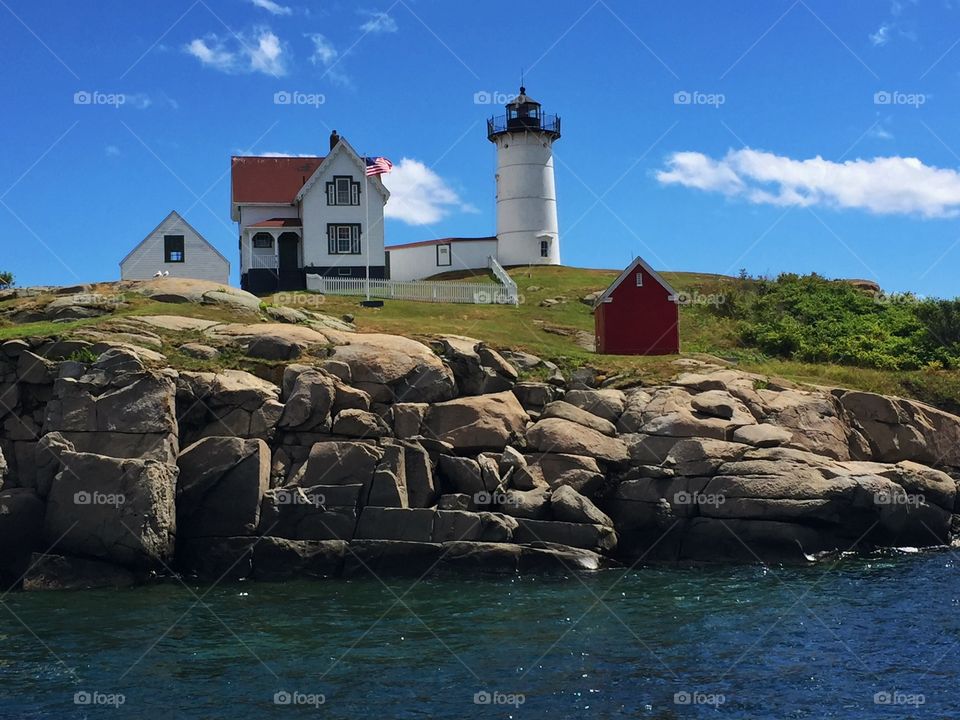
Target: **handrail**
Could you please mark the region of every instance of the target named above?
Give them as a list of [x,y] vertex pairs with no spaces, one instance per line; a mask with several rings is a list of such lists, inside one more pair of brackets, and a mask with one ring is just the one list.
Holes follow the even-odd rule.
[[561,131],[561,121],[560,116],[553,114],[542,114],[537,117],[531,117],[509,118],[505,115],[494,116],[487,120],[488,138],[501,133],[526,130],[533,131],[540,131],[553,134],[559,138]]
[[518,288],[515,282],[506,271],[493,256],[488,256],[488,266],[496,278],[505,288],[505,292],[506,304],[517,305],[519,304]]

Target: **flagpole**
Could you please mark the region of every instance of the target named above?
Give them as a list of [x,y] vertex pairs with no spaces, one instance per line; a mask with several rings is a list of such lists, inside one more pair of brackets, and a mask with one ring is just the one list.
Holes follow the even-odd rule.
[[366,164],[367,160],[365,157],[364,164],[364,169],[365,223],[361,236],[365,246],[365,284],[366,300],[370,302],[370,244],[369,221],[369,179],[366,170]]

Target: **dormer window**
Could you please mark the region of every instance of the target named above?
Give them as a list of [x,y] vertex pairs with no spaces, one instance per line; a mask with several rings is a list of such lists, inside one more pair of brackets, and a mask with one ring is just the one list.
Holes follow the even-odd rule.
[[328,205],[333,206],[355,206],[360,204],[360,183],[355,181],[349,176],[335,176],[332,181],[326,184]]

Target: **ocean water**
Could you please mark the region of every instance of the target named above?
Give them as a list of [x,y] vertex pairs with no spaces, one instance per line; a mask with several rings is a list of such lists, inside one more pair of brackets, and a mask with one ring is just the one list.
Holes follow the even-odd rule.
[[465,718],[620,717],[659,718],[958,718],[960,709],[960,556],[941,551],[847,559],[803,568],[724,566],[692,568],[648,567],[560,577],[377,579],[207,585],[174,582],[120,591],[8,594],[0,606],[0,718]]

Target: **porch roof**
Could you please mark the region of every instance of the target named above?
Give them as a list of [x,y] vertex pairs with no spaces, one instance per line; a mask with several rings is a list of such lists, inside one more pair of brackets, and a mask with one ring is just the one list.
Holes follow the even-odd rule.
[[247,226],[250,228],[267,228],[302,227],[302,218],[272,218]]

